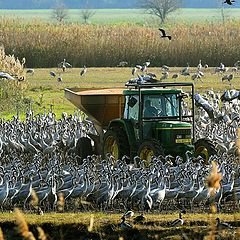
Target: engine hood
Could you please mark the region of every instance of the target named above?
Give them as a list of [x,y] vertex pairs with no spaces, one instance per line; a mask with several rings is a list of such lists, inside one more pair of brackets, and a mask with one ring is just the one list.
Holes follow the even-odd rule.
[[158,128],[156,129],[191,129],[192,127],[193,126],[189,123],[177,121],[160,121],[162,122],[158,122],[156,127]]

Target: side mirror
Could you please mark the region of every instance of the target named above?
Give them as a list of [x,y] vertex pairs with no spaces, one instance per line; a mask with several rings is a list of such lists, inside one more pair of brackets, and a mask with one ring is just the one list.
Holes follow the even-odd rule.
[[128,104],[131,108],[134,107],[137,102],[137,99],[136,98],[132,96],[132,97],[129,98]]

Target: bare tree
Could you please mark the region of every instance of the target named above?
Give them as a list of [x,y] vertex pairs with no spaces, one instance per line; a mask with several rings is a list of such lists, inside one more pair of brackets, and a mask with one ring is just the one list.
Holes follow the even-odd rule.
[[55,8],[52,11],[52,18],[56,19],[57,21],[61,23],[68,18],[68,10],[63,2],[59,1],[58,1]]
[[160,18],[160,22],[163,23],[165,22],[166,18],[169,13],[173,12],[179,8],[181,3],[181,0],[141,0],[141,7],[145,8],[149,14],[155,15],[156,16]]
[[95,15],[96,11],[92,10],[87,0],[84,10],[83,8],[80,13],[81,17],[83,20],[85,24],[87,24],[90,18],[94,15]]
[[91,10],[92,9],[89,9],[85,8],[87,9],[82,9],[81,12],[81,16],[85,24],[87,24],[89,20],[96,12]]

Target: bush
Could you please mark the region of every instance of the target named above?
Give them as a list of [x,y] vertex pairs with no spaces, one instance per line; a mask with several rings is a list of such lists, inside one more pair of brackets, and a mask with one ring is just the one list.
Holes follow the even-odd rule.
[[24,73],[24,67],[25,59],[23,59],[21,63],[17,57],[16,59],[14,55],[6,55],[5,52],[4,47],[0,45],[0,70],[1,72],[5,72],[9,74],[15,78],[16,80],[11,80],[3,78],[0,78],[0,103],[1,101],[0,110],[1,112],[6,110],[10,112],[15,110],[18,109],[20,110],[23,106],[24,105],[22,100],[24,95],[24,88],[25,82],[20,82],[17,80],[21,79],[25,78]]

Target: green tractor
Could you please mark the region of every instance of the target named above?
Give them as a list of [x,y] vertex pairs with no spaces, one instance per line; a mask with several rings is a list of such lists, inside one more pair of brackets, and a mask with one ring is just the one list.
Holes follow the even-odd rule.
[[[150,161],[153,156],[164,155],[180,156],[185,159],[187,150],[191,152],[196,156],[200,155],[207,161],[211,155],[216,153],[213,143],[205,139],[201,139],[195,142],[194,137],[194,85],[191,83],[158,83],[156,84],[126,84],[126,89],[107,89],[80,91],[79,89],[65,89],[65,94],[68,99],[86,113],[93,123],[97,131],[97,135],[89,134],[89,138],[83,138],[79,145],[81,157],[85,157],[93,151],[104,156],[109,152],[115,159],[119,159],[126,155],[132,159],[137,156],[146,161]],[[191,107],[190,114],[183,114],[183,105],[185,101]],[[93,149],[91,142],[95,142]]]

